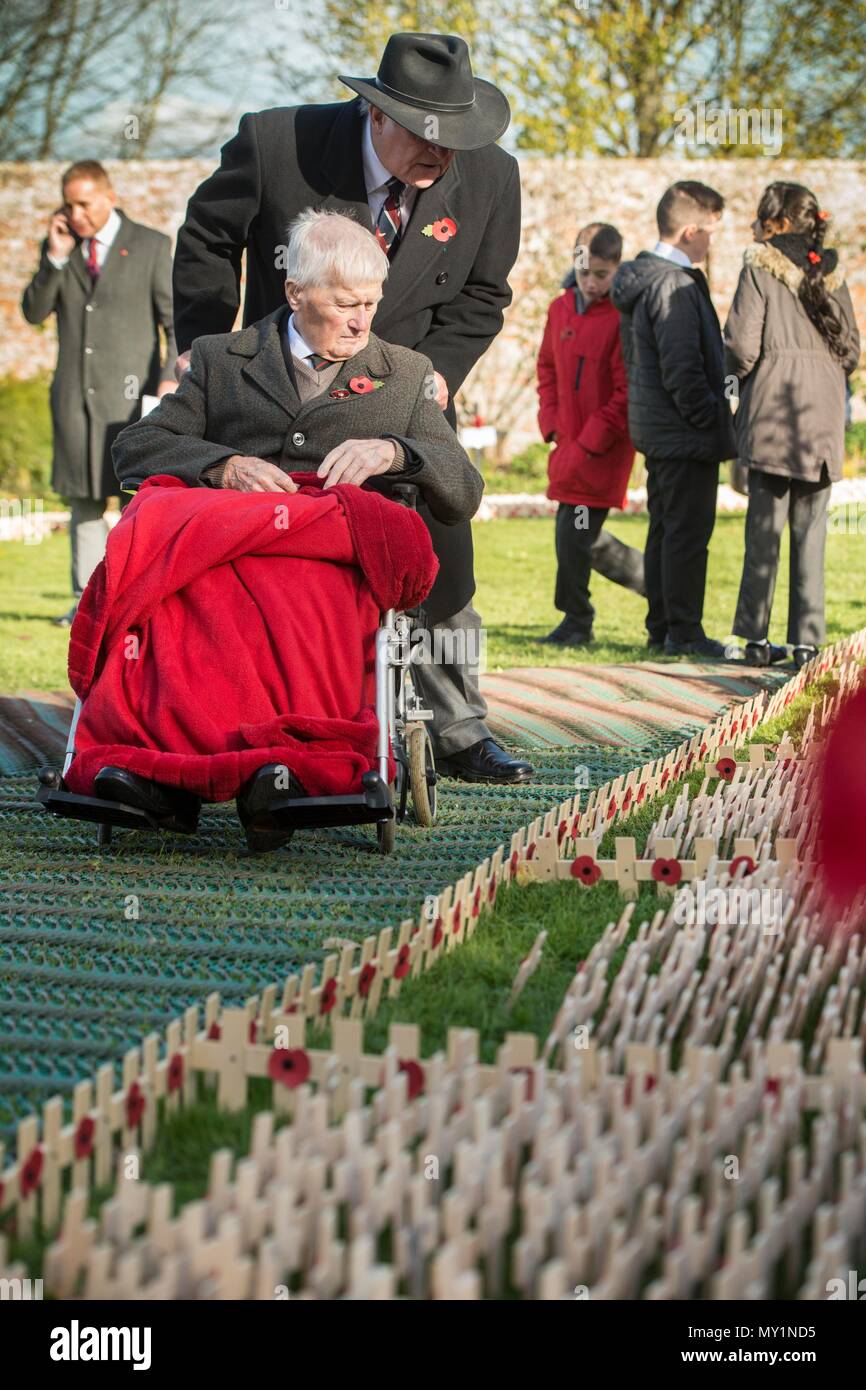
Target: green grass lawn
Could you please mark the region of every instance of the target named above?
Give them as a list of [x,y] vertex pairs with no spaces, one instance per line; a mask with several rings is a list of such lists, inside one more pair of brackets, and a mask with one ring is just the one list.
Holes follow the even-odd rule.
[[[487,668],[647,660],[644,626],[645,600],[595,575],[591,594],[597,610],[595,645],[579,651],[552,649],[537,642],[560,618],[552,603],[555,569],[552,519],[532,518],[479,523],[474,527],[478,589],[475,601],[487,630]],[[65,689],[68,633],[51,625],[50,619],[70,607],[68,536],[56,532],[38,545],[0,542],[0,691]],[[829,532],[827,539],[827,641],[835,641],[866,623],[866,535]],[[704,622],[707,632],[723,640],[730,636],[743,556],[743,516],[719,517],[712,540]],[[770,638],[785,641],[788,587],[788,542],[785,533]],[[615,518],[608,527],[619,539],[642,549],[647,529],[646,517],[632,516]]]

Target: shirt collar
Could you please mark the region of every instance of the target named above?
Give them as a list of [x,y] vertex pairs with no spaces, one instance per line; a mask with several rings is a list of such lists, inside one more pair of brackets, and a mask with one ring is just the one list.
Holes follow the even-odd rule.
[[687,268],[692,269],[693,265],[688,256],[677,247],[668,242],[658,241],[652,250],[652,254],[659,256],[676,264]]
[[294,321],[294,312],[288,316],[286,329],[288,338],[289,348],[292,355],[300,360],[304,361],[315,352],[302,336],[295,326]]
[[101,245],[107,248],[111,246],[121,228],[121,217],[113,207],[106,222],[100,230],[94,234],[94,239]]
[[365,184],[368,196],[377,190],[385,188],[389,181],[393,176],[380,159],[373,146],[370,115],[368,111],[364,118],[364,127],[362,139],[362,155]]

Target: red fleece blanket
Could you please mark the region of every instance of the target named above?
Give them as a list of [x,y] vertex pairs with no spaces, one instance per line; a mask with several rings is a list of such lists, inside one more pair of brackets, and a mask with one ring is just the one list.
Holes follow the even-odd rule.
[[361,774],[375,765],[376,739],[374,650],[380,610],[413,608],[429,593],[438,567],[425,525],[414,512],[355,485],[338,485],[326,491],[307,473],[293,475],[300,492],[251,494],[191,487],[165,475],[147,480],[110,534],[105,557],[84,592],[71,631],[68,676],[83,704],[76,735],[76,755],[65,780],[69,790],[92,795],[94,774],[112,764],[215,801],[229,800],[255,771],[271,761],[288,766],[312,796],[358,791]]

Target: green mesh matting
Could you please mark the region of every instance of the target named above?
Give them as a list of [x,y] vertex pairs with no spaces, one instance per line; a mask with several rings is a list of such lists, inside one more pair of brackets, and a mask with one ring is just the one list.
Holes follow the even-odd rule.
[[[104,1062],[118,1063],[124,1051],[214,990],[234,1004],[325,953],[324,939],[332,935],[359,939],[417,913],[425,895],[440,890],[508,840],[515,829],[573,793],[576,751],[532,754],[538,774],[530,784],[502,789],[443,780],[440,785],[440,824],[431,832],[400,826],[393,856],[378,856],[372,829],[299,831],[289,845],[270,855],[249,857],[232,804],[204,807],[198,835],[190,838],[117,830],[110,848],[97,850],[93,825],[55,819],[29,802],[36,784],[32,775],[0,779],[0,1135],[8,1140],[17,1120],[55,1093],[68,1095],[76,1080],[89,1076]],[[579,747],[579,761],[594,786],[677,743],[677,736],[635,751]]]

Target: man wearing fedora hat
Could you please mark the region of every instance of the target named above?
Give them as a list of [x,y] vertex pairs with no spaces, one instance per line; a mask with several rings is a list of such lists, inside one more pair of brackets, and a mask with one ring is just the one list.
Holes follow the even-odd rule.
[[[186,368],[193,339],[232,330],[240,301],[242,253],[247,252],[243,325],[263,320],[284,301],[285,227],[308,207],[349,213],[376,236],[391,263],[374,323],[378,338],[425,354],[435,370],[428,389],[455,426],[454,395],[499,331],[511,296],[507,278],[517,254],[520,230],[520,193],[517,160],[495,144],[511,119],[507,99],[494,85],[473,76],[467,43],[453,35],[401,33],[390,36],[375,78],[340,77],[358,96],[347,102],[272,109],[243,116],[237,134],[223,147],[220,167],[193,193],[177,243],[174,268],[175,323],[180,371]],[[477,679],[477,644],[481,621],[471,602],[475,587],[470,523],[445,525],[420,507],[442,567],[421,615],[428,626],[446,630],[445,640],[433,644],[447,659],[418,667],[418,682],[434,714],[431,731],[441,769],[472,781],[519,782],[531,776],[532,766],[507,754],[490,735]]]

